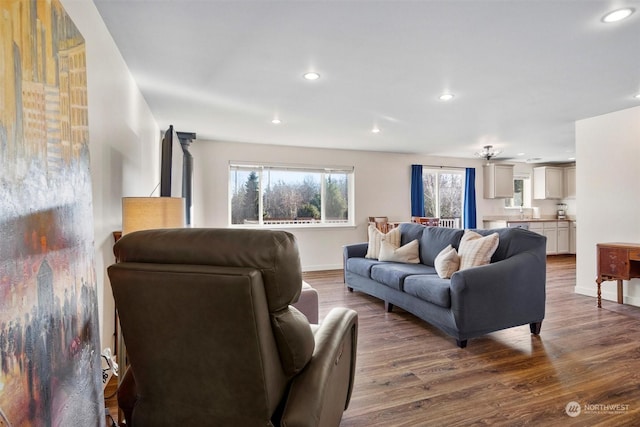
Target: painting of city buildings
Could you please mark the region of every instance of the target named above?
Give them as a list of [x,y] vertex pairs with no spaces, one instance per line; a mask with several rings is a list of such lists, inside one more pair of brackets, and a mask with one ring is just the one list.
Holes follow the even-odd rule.
[[0,371],[0,426],[104,426],[104,408],[101,376],[96,279],[94,259],[91,181],[89,168],[88,121],[85,46],[84,39],[57,0],[0,0]]

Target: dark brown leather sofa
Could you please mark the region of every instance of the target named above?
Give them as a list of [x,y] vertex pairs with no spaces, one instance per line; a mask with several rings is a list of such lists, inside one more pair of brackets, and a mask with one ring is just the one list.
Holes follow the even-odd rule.
[[292,234],[282,231],[223,229],[175,229],[139,231],[123,236],[113,249],[119,262],[107,268],[130,364],[118,392],[118,400],[128,426],[338,426],[350,399],[354,379],[357,337],[357,313],[345,308],[333,308],[319,326],[311,326],[304,315],[290,305],[300,294],[302,279],[297,244]]

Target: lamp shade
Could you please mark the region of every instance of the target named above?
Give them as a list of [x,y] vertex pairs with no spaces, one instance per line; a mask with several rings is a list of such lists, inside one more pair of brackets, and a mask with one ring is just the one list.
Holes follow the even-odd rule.
[[122,200],[122,217],[123,227],[122,234],[124,235],[131,232],[140,230],[170,228],[180,228],[185,227],[185,199],[172,197],[124,197]]

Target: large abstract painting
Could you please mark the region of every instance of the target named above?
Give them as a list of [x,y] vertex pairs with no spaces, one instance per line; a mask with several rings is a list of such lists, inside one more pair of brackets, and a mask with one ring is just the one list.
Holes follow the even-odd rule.
[[86,70],[84,39],[57,0],[0,0],[0,375],[0,426],[104,426],[96,285],[94,258],[91,182],[89,170]]

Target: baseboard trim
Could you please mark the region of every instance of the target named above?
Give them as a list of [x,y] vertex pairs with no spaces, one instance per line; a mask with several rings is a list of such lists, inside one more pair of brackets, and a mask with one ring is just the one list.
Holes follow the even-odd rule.
[[302,266],[302,271],[305,272],[317,271],[332,270],[340,270],[344,267],[343,266],[342,264],[331,264],[327,265],[312,265]]
[[[592,287],[580,287],[578,286],[574,287],[574,292],[578,294],[589,296],[597,298],[597,291],[595,283]],[[629,305],[640,307],[640,298],[627,295],[623,295],[623,303]],[[602,291],[602,299],[605,300],[615,302],[617,301],[617,293],[614,289],[614,291]]]

